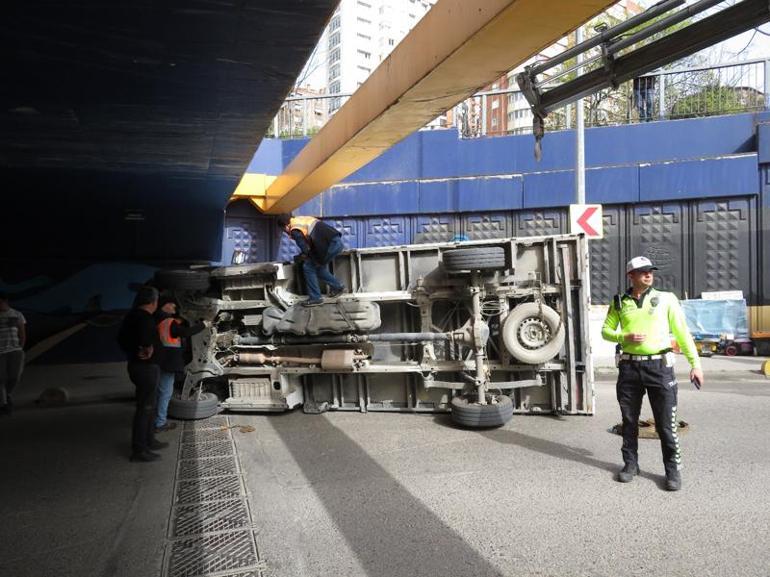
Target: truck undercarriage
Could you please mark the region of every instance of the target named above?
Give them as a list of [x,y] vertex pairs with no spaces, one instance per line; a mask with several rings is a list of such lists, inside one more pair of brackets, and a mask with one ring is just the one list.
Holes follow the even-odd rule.
[[588,341],[586,240],[576,234],[358,249],[341,254],[333,263],[334,274],[353,290],[315,307],[303,307],[301,268],[284,262],[224,267],[209,270],[159,271],[156,284],[176,293],[184,319],[212,321],[212,327],[192,338],[192,357],[182,391],[173,400],[168,413],[179,418],[203,418],[218,410],[276,412],[301,406],[309,413],[329,410],[439,412],[451,411],[454,422],[466,426],[496,426],[504,423],[515,413],[592,414],[593,388]]

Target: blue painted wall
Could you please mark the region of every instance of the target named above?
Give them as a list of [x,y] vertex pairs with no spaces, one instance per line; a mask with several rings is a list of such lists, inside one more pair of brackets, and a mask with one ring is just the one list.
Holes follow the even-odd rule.
[[[532,136],[528,135],[462,140],[453,129],[418,132],[405,139],[380,157],[298,209],[297,213],[333,217],[391,214],[412,214],[509,210],[567,206],[574,198],[574,132],[566,131],[547,134],[543,142],[543,158],[539,163],[534,160]],[[755,195],[759,193],[758,158],[770,159],[770,138],[756,136],[764,133],[770,114],[761,113],[588,129],[586,133],[587,202],[607,204],[632,203],[693,198]],[[282,168],[276,163],[279,156],[288,165],[308,140],[281,141],[265,140],[255,155],[251,171],[278,174]]]
[[[740,287],[753,304],[770,302],[770,204],[770,113],[759,113],[589,129],[586,133],[586,201],[605,205],[605,241],[591,243],[593,256],[592,289],[600,303],[623,282],[625,259],[636,254],[649,254],[664,264],[659,281],[682,295]],[[551,133],[544,138],[542,162],[534,161],[534,139],[529,135],[461,140],[454,130],[416,132],[377,159],[299,208],[296,213],[321,216],[341,231],[347,248],[448,240],[459,233],[476,239],[566,232],[568,226],[566,208],[574,199],[574,131]],[[275,169],[278,156],[286,166],[308,141],[264,141],[252,165]],[[291,257],[291,243],[281,242],[275,256],[281,260]]]

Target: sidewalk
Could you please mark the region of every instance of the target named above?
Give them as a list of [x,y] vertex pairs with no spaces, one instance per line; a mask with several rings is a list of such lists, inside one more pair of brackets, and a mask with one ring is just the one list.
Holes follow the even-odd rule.
[[[16,395],[16,409],[12,416],[0,418],[0,450],[4,474],[0,476],[0,574],[17,577],[107,575],[123,577],[160,575],[169,515],[180,434],[178,430],[163,434],[162,439],[171,443],[157,463],[129,463],[131,425],[134,408],[134,388],[127,378],[124,362],[57,365],[29,365]],[[49,387],[64,387],[69,395],[69,403],[56,407],[43,407],[35,403],[41,391]]]

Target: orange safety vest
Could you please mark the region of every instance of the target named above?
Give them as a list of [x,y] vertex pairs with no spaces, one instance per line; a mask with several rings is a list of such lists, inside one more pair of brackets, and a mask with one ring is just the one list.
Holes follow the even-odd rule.
[[173,337],[171,333],[171,327],[173,323],[182,323],[179,320],[171,317],[162,320],[158,325],[159,334],[161,343],[164,347],[175,348],[182,348],[181,337]]
[[298,216],[296,217],[292,217],[290,221],[290,229],[295,229],[300,231],[306,239],[308,241],[310,241],[310,236],[318,220],[317,218],[310,216]]

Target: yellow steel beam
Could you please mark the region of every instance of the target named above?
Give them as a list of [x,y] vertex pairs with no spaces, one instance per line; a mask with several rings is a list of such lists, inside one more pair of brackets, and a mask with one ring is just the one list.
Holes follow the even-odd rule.
[[390,147],[484,86],[494,81],[613,3],[607,0],[439,0],[411,32],[335,115],[301,151],[255,203],[265,211],[272,214],[291,211],[383,153]]

